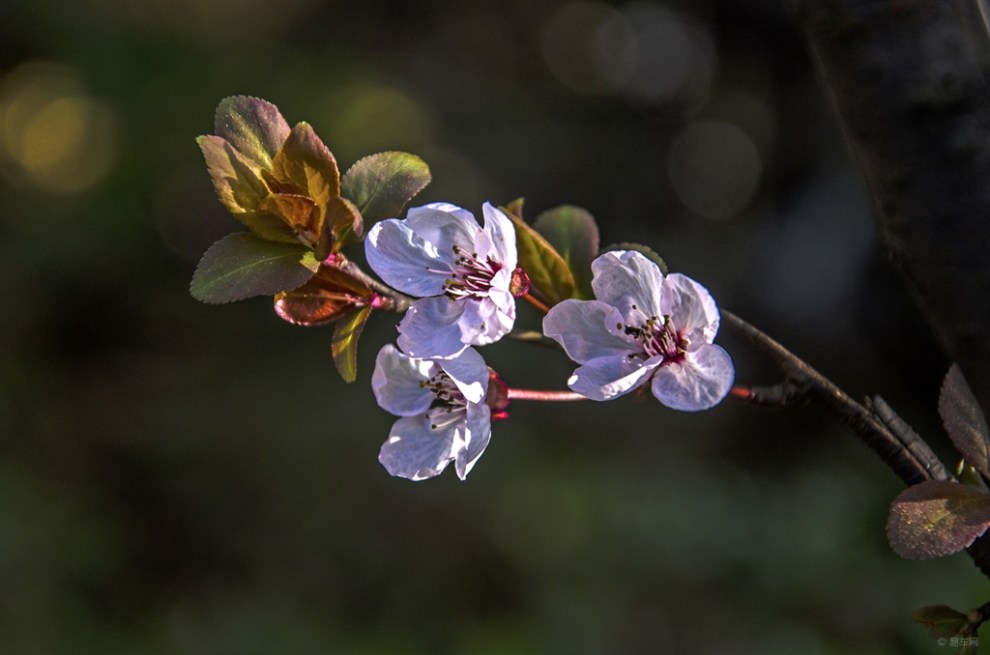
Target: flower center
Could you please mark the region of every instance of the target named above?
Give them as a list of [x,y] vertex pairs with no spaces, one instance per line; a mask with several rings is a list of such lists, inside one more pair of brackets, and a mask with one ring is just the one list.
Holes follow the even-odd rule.
[[[647,357],[663,356],[663,364],[677,363],[683,359],[687,348],[687,340],[672,325],[669,316],[650,316],[641,326],[623,325],[618,326],[627,334],[633,336],[641,345],[643,352]],[[638,309],[634,304],[633,309]]]
[[466,298],[481,299],[487,296],[492,287],[491,281],[497,272],[502,269],[503,265],[489,256],[483,260],[479,259],[477,253],[470,253],[454,244],[453,251],[456,257],[454,264],[451,270],[451,277],[446,280],[443,285],[444,294],[453,300],[457,300]]
[[419,383],[421,387],[428,388],[435,396],[426,415],[432,430],[444,430],[452,425],[466,420],[467,402],[463,395],[448,375],[443,370],[439,370],[432,377]]

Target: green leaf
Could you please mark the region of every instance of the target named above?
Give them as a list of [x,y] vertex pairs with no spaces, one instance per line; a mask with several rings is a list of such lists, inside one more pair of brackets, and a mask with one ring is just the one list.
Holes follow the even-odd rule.
[[279,292],[297,288],[313,277],[319,265],[312,251],[304,246],[269,242],[247,232],[238,232],[222,238],[210,247],[199,262],[191,283],[190,292],[195,299],[208,303],[224,303],[261,295],[273,295]]
[[358,341],[372,309],[370,304],[359,309],[345,319],[336,324],[331,346],[333,360],[338,371],[345,382],[353,382],[357,376],[357,349]]
[[215,133],[227,141],[254,167],[260,170],[272,168],[273,159],[282,147],[290,133],[290,128],[275,105],[257,98],[246,96],[231,96],[223,99],[218,106],[215,115]]
[[342,195],[354,203],[367,225],[385,218],[401,216],[402,208],[432,180],[429,169],[423,159],[409,153],[390,151],[371,155],[356,162],[345,174],[342,181]]
[[364,282],[333,266],[321,266],[319,270],[312,278],[299,288],[281,292],[275,296],[274,305],[275,312],[284,320],[297,325],[308,326],[322,325],[338,319],[356,307],[369,304],[374,296],[373,292]]
[[938,409],[946,430],[953,443],[966,460],[970,464],[986,477],[990,477],[990,436],[986,420],[978,401],[972,392],[957,364],[953,364],[945,377],[939,398]]
[[957,552],[967,547],[990,527],[990,495],[984,491],[970,486],[948,481],[925,481],[909,488],[897,496],[892,505],[887,523],[888,541],[895,552],[906,559],[925,559],[943,556]]
[[566,261],[542,235],[526,223],[521,217],[522,201],[515,201],[502,209],[513,223],[516,229],[518,262],[529,276],[531,289],[535,289],[552,305],[574,296],[576,288],[575,279]]
[[967,615],[952,608],[944,605],[931,605],[918,608],[912,614],[912,620],[926,626],[933,637],[951,637],[959,634],[968,619]]
[[581,295],[587,298],[593,296],[591,285],[591,262],[598,255],[599,245],[599,231],[593,216],[585,209],[569,205],[563,205],[541,213],[534,221],[533,228],[549,242],[564,259],[571,271]]
[[629,250],[638,252],[643,255],[656,264],[664,275],[668,275],[668,268],[664,260],[653,250],[647,246],[641,244],[628,242],[613,244],[604,249],[602,252],[621,251]]

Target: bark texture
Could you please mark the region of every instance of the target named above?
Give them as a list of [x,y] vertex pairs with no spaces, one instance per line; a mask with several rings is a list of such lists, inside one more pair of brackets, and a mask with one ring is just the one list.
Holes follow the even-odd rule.
[[865,175],[875,203],[878,231],[889,254],[906,276],[924,314],[949,358],[958,362],[985,411],[990,409],[990,44],[986,0],[794,0],[794,6],[814,58],[856,158]]

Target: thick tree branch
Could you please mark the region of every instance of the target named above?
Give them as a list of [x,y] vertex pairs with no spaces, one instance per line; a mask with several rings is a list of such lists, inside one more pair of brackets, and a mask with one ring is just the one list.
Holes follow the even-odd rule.
[[990,410],[990,36],[988,32],[987,0],[792,0],[821,76],[831,96],[855,156],[864,171],[875,202],[879,233],[890,255],[906,275],[924,313],[950,359],[957,360],[985,410]]

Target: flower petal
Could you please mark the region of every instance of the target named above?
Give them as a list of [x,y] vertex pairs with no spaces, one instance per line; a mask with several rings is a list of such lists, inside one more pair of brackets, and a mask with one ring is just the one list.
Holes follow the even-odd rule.
[[719,313],[714,299],[706,288],[687,276],[677,273],[667,275],[663,282],[662,313],[670,316],[672,325],[687,338],[692,345],[700,343],[712,343],[718,330],[720,319]]
[[405,353],[417,357],[432,359],[449,359],[462,353],[469,346],[462,341],[462,332],[459,321],[464,310],[464,303],[455,302],[443,295],[415,300],[399,325],[398,345]]
[[511,273],[517,267],[517,250],[515,229],[510,220],[504,213],[486,201],[483,207],[485,222],[484,232],[488,234],[496,255],[495,259],[501,263]]
[[466,448],[458,453],[455,464],[456,473],[460,479],[464,480],[483,453],[489,443],[491,435],[490,408],[483,404],[470,404],[467,409],[467,417]]
[[626,337],[616,333],[615,327],[622,322],[622,317],[617,309],[603,302],[570,299],[553,306],[543,320],[543,330],[545,335],[558,341],[570,358],[581,365],[593,359],[605,357],[621,357],[641,350]]
[[406,222],[398,219],[388,219],[376,223],[368,233],[365,245],[365,252],[370,267],[388,284],[399,291],[419,297],[440,295],[443,291],[443,283],[449,276],[452,260],[448,255],[439,253],[433,245],[415,234]]
[[607,356],[593,359],[578,368],[568,381],[569,388],[593,400],[601,401],[609,400],[627,393],[638,387],[661,362],[663,358],[658,356],[644,360],[638,357],[632,358],[625,356]]
[[469,403],[481,403],[487,391],[489,376],[488,367],[481,355],[472,348],[468,348],[455,358],[437,361],[437,365],[445,371]]
[[473,215],[467,210],[448,203],[433,203],[423,206],[410,209],[407,213],[406,223],[418,238],[429,244],[452,262],[455,257],[452,251],[454,245],[469,251],[473,251],[476,238],[482,231]]
[[698,411],[708,409],[719,403],[728,394],[734,379],[734,369],[732,361],[727,352],[719,346],[708,344],[687,355],[681,362],[660,367],[654,375],[652,385],[653,394],[666,406],[683,411]]
[[[432,377],[436,370],[436,365],[431,361],[410,357],[400,352],[390,344],[383,347],[377,355],[375,369],[372,376],[372,388],[379,406],[392,414],[405,417],[423,414],[429,409],[434,397],[430,389],[423,387],[420,383]],[[487,379],[487,368],[485,374]]]
[[611,251],[603,254],[592,262],[593,279],[592,286],[597,299],[617,308],[622,315],[624,323],[640,327],[649,317],[662,315],[661,294],[663,275],[657,265],[637,251]]
[[380,449],[379,461],[391,475],[405,478],[416,481],[436,476],[464,449],[463,436],[458,432],[464,429],[455,425],[439,430],[433,430],[425,417],[407,417],[400,419],[393,424],[387,440]]
[[514,301],[510,305],[511,313],[503,312],[492,298],[484,298],[480,300],[470,299],[457,301],[463,308],[463,313],[458,322],[461,332],[461,342],[472,345],[486,345],[496,342],[511,330],[514,322],[515,314]]

